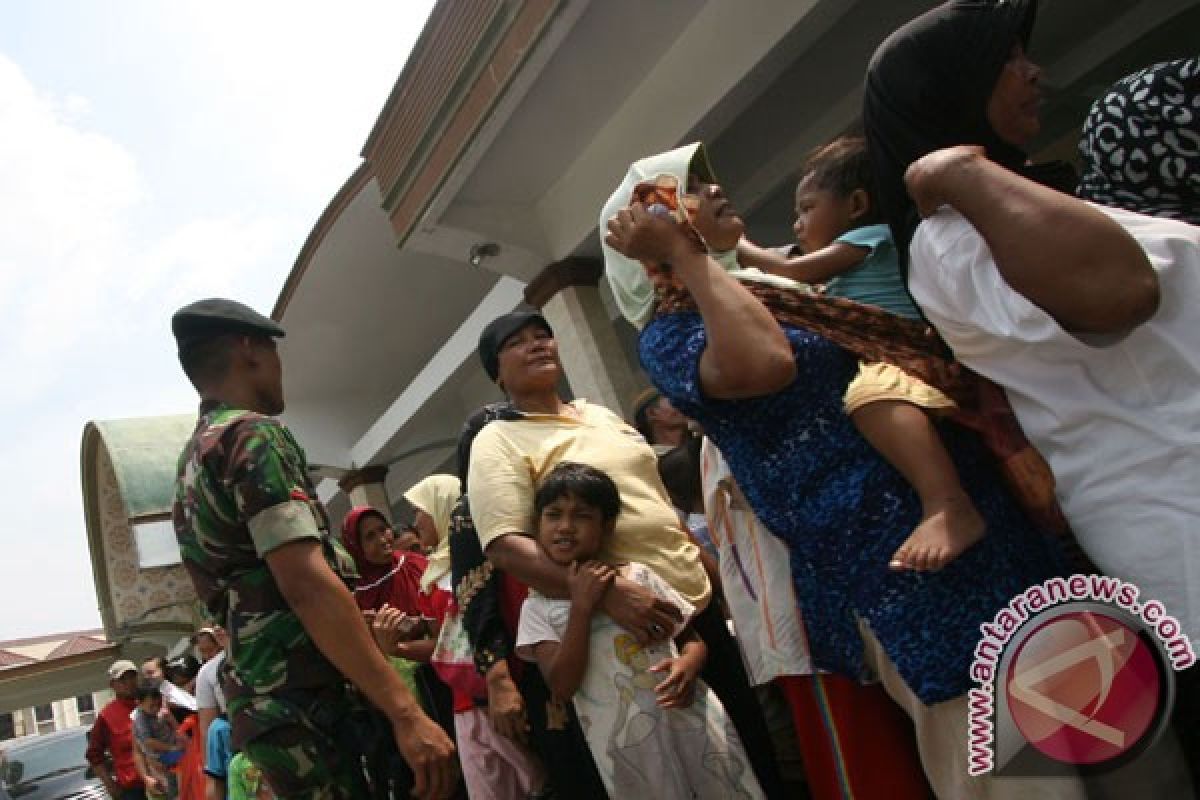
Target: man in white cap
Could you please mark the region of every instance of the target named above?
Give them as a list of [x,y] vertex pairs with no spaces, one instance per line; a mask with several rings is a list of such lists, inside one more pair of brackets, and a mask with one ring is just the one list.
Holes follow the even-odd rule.
[[[131,715],[136,707],[136,693],[139,675],[138,666],[133,662],[125,659],[114,662],[108,669],[109,684],[116,696],[100,712],[89,735],[86,759],[105,786],[110,796],[122,800],[140,800],[146,796],[143,781],[135,764]],[[112,769],[108,765],[106,757],[111,757]]]

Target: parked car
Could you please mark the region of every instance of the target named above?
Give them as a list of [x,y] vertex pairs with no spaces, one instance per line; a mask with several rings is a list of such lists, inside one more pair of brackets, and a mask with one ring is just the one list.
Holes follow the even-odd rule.
[[108,797],[104,787],[85,760],[87,727],[78,728],[0,742],[0,800],[88,800]]

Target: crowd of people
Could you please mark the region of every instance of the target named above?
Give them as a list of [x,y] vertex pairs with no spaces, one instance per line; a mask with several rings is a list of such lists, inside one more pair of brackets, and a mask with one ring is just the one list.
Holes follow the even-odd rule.
[[[100,718],[133,729],[132,770],[121,756],[110,784],[185,792],[178,765],[207,742],[206,776],[233,796],[231,759],[253,765],[279,797],[664,798],[850,797],[959,798],[1191,797],[1200,756],[1200,666],[1178,674],[1174,717],[1151,748],[1109,771],[1023,777],[968,774],[968,693],[980,627],[1026,588],[1085,568],[1127,580],[1170,610],[1193,649],[1200,646],[1200,510],[1198,506],[1200,337],[1200,60],[1169,62],[1130,75],[1096,103],[1083,131],[1084,178],[1076,184],[1062,166],[1031,164],[1026,149],[1039,132],[1040,71],[1025,52],[1034,22],[1034,3],[955,0],[906,23],[879,46],[867,69],[861,134],[823,144],[802,167],[796,187],[796,245],[769,248],[752,242],[699,142],[634,161],[599,215],[607,279],[623,316],[639,330],[639,359],[652,385],[633,402],[633,418],[561,392],[564,377],[551,324],[534,309],[495,318],[479,338],[480,364],[505,397],[464,421],[454,474],[429,475],[403,495],[414,516],[400,525],[390,508],[353,507],[335,536],[312,486],[302,449],[276,417],[284,408],[276,323],[231,300],[202,300],[173,317],[182,366],[203,399],[197,429],[181,456],[174,519],[182,555],[201,599],[234,637],[228,654],[209,654],[193,701],[197,727],[189,739],[159,709],[188,707],[170,679],[139,685],[120,661],[110,674],[121,712]],[[779,769],[787,746],[767,719],[783,703],[804,767],[802,786]]]
[[100,713],[88,736],[87,760],[113,798],[165,798],[169,800],[269,800],[275,797],[256,766],[230,748],[230,726],[226,713],[221,671],[226,663],[227,633],[219,626],[201,628],[190,637],[191,651],[168,661],[163,654],[146,659],[140,666],[122,658],[108,668],[109,685],[115,697]]

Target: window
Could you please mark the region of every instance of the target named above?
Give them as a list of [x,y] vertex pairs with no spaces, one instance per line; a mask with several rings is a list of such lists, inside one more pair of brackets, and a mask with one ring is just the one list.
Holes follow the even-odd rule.
[[77,696],[75,700],[80,724],[91,724],[96,718],[93,695],[88,694]]
[[55,730],[55,723],[53,706],[49,704],[35,706],[34,713],[37,730],[39,734],[49,733]]
[[182,560],[175,535],[173,522],[169,519],[133,523],[133,528],[138,556],[138,566],[142,569],[182,564]]
[[14,738],[16,734],[15,727],[15,722],[14,715],[10,712],[0,713],[0,741]]

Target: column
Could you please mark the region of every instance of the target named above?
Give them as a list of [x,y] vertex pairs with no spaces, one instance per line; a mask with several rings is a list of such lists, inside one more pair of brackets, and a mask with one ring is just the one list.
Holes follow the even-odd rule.
[[368,505],[379,511],[391,522],[391,506],[385,486],[385,480],[388,470],[387,466],[368,466],[347,472],[338,482],[339,488],[349,496],[352,506]]
[[528,284],[525,291],[525,300],[540,310],[554,330],[563,367],[574,395],[605,406],[624,417],[630,413],[629,405],[644,381],[635,373],[602,300],[598,283],[603,273],[603,263],[593,259],[570,258],[549,265]]

